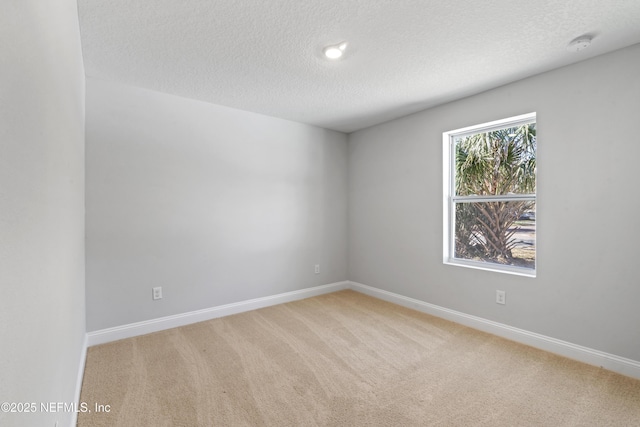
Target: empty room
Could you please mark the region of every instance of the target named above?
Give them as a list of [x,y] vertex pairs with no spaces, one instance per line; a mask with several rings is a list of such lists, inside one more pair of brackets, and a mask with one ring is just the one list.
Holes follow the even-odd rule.
[[558,1],[220,0],[13,0],[3,3],[0,96],[0,426],[640,426],[640,290],[635,253],[640,246],[638,167],[640,156],[640,1]]

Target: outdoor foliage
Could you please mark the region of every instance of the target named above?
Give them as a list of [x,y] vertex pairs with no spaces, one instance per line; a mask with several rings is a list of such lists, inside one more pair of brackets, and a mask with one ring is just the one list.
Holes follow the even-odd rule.
[[[514,194],[534,194],[536,189],[536,130],[535,123],[471,135],[455,140],[455,191],[457,196],[496,196]],[[514,224],[522,214],[534,207],[534,201],[495,201],[456,203],[455,236],[455,256],[459,258],[472,259],[512,264],[514,242],[513,235],[517,230]]]

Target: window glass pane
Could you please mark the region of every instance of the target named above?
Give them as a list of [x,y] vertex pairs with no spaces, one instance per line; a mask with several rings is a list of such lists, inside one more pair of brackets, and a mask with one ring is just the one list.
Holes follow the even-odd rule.
[[535,269],[535,238],[536,234],[535,201],[501,201],[499,202],[481,202],[455,203],[454,246],[454,258],[514,266]]
[[530,123],[523,125],[474,134],[454,139],[455,152],[455,195],[459,196],[478,195],[482,196],[516,194],[536,194],[536,123]]

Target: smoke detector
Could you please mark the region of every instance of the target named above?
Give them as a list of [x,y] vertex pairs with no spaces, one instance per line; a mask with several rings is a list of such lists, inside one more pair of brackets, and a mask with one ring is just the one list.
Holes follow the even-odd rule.
[[590,45],[592,41],[592,36],[588,36],[584,35],[586,36],[581,36],[575,39],[568,44],[567,49],[568,51],[573,52],[578,52],[585,49],[590,46]]

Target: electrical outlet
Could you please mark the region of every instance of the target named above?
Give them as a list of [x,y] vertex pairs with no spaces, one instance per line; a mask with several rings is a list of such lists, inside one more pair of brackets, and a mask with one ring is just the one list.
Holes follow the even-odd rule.
[[496,290],[496,303],[504,305],[506,304],[506,292],[501,290]]
[[320,272],[320,266],[321,265],[317,264],[315,266],[315,274],[319,274]]
[[162,287],[154,287],[153,289],[152,296],[153,300],[157,300],[162,299]]

